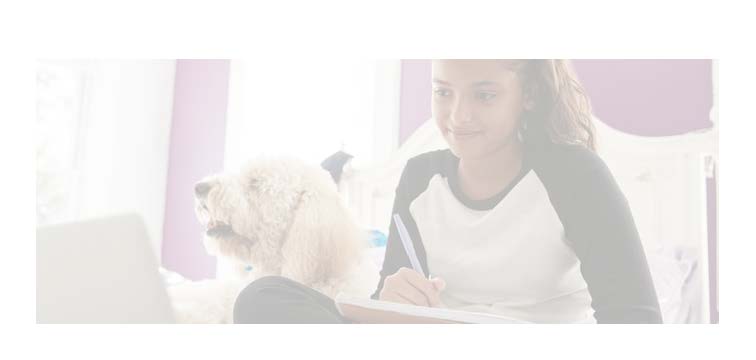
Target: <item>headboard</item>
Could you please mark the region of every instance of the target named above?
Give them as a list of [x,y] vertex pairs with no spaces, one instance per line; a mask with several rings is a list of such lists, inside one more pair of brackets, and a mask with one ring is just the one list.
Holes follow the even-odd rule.
[[611,128],[600,121],[595,121],[598,138],[598,152],[612,172],[629,202],[651,269],[664,310],[664,301],[675,301],[664,297],[662,287],[678,280],[674,278],[677,269],[684,278],[685,286],[681,295],[689,308],[680,310],[688,313],[664,314],[679,322],[709,323],[710,319],[710,296],[708,227],[707,180],[714,176],[714,166],[718,159],[716,127],[705,131],[665,137],[644,137],[627,134]]
[[[704,132],[653,138],[630,135],[616,130],[595,119],[598,153],[609,167],[629,202],[645,249],[659,298],[665,322],[709,322],[709,294],[706,178],[710,176],[717,158],[717,128]],[[388,233],[395,189],[407,160],[421,153],[448,147],[431,119],[422,124],[389,159],[377,165],[361,168],[347,164],[339,184],[339,190],[357,220],[365,227]]]

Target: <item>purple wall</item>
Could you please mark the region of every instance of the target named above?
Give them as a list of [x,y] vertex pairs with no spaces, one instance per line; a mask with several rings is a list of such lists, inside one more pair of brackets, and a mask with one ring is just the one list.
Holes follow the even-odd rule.
[[709,277],[711,286],[710,299],[710,307],[711,323],[719,324],[718,293],[718,246],[717,242],[718,230],[718,214],[716,210],[718,205],[717,200],[717,187],[716,168],[714,171],[715,176],[707,180],[706,184],[707,188],[708,219],[708,232],[709,264]]
[[594,114],[608,125],[627,133],[645,136],[661,136],[676,135],[688,132],[712,127],[709,114],[713,104],[712,87],[712,68],[710,60],[574,60],[573,65],[586,91],[590,97]]
[[170,141],[162,254],[162,265],[170,270],[175,271],[192,280],[211,278],[215,276],[215,259],[206,253],[201,241],[203,229],[194,216],[193,187],[196,182],[206,175],[220,171],[223,165],[229,73],[229,60],[177,60]]
[[413,133],[416,128],[431,116],[430,97],[432,88],[431,85],[430,60],[402,60],[401,65],[400,96],[400,115],[399,138],[401,143],[409,136]]

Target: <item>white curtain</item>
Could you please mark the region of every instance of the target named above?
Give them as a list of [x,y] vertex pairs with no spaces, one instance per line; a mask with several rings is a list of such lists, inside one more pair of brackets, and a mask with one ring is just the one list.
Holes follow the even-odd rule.
[[101,216],[134,211],[143,217],[156,255],[160,257],[160,242],[162,235],[175,65],[173,60],[153,61],[39,61],[38,68],[37,220],[39,225]]

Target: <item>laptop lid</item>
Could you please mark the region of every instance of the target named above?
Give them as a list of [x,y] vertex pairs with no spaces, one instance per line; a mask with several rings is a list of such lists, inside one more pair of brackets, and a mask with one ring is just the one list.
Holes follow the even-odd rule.
[[150,247],[149,240],[141,218],[136,215],[122,215],[74,223],[46,226],[37,228],[36,265],[36,277],[37,323],[174,323],[173,314],[165,287],[158,271],[158,263]]

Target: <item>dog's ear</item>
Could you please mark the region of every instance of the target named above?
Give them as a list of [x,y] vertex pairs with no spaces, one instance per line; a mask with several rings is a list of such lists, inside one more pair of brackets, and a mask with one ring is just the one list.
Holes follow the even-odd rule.
[[351,265],[357,262],[366,243],[366,234],[358,228],[336,193],[318,194],[303,192],[293,216],[282,251],[285,257],[282,275],[302,282],[307,285],[322,283],[336,280],[345,275]]

